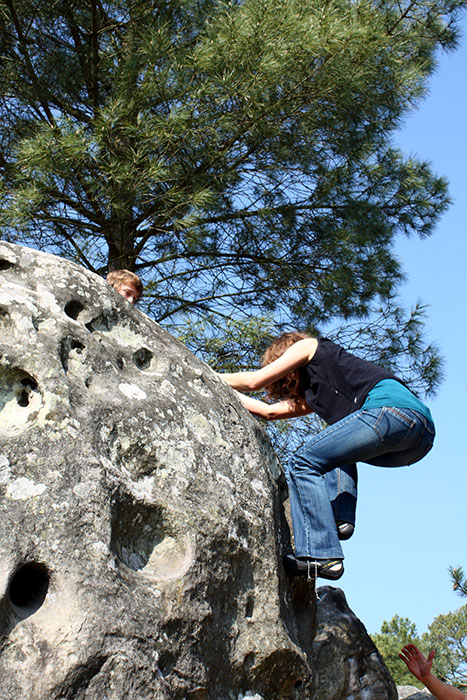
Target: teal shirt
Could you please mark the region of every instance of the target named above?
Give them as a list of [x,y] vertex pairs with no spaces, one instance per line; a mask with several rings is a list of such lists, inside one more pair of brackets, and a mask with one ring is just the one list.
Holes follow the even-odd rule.
[[384,379],[377,383],[369,393],[361,409],[379,408],[384,406],[398,408],[407,408],[417,411],[429,420],[433,425],[433,419],[429,408],[414,395],[410,390],[397,380],[393,379]]

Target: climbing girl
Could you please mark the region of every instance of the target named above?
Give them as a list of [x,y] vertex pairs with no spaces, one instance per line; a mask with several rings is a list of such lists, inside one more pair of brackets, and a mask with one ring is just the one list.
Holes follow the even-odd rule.
[[[218,374],[222,379],[239,392],[252,392],[265,388],[272,404],[239,393],[243,405],[253,414],[269,420],[298,417],[315,412],[328,426],[309,439],[293,456],[286,470],[296,553],[284,555],[284,567],[288,573],[337,580],[343,575],[343,553],[339,540],[348,538],[353,533],[357,491],[357,461],[383,467],[396,467],[413,464],[423,458],[432,447],[435,431],[430,411],[393,373],[349,353],[340,346],[325,338],[316,339],[298,331],[283,334],[270,345],[263,356],[261,370]],[[344,491],[347,499],[341,500]]]

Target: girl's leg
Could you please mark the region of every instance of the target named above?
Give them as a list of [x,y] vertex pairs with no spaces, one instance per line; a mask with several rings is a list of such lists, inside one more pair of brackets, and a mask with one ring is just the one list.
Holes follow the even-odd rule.
[[[420,458],[420,443],[432,441],[433,437],[427,430],[427,422],[414,412],[407,409],[380,408],[357,411],[319,433],[310,440],[292,457],[287,474],[294,531],[296,557],[304,556],[321,559],[344,558],[334,523],[334,515],[323,476],[334,469],[360,461],[370,462],[385,454],[385,466],[401,466],[396,452],[404,453],[405,464]],[[393,461],[387,453],[394,453]]]
[[325,481],[334,516],[335,523],[342,522],[349,523],[355,526],[355,519],[357,496],[357,468],[355,464],[352,464],[331,470],[325,474]]

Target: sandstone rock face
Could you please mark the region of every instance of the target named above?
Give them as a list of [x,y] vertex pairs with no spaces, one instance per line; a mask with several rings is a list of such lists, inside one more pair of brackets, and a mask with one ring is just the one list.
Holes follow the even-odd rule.
[[431,695],[427,689],[421,690],[413,686],[397,686],[398,696],[398,700],[436,700],[433,695]]
[[342,590],[328,586],[318,588],[319,601],[317,613],[317,629],[313,644],[312,666],[315,671],[313,700],[330,700],[336,698],[351,700],[358,698],[362,700],[397,700],[397,690],[384,664],[380,655],[362,623],[354,614],[348,606]]
[[[279,561],[286,537],[277,482],[281,470],[260,424],[248,415],[229,388],[170,335],[119,296],[104,280],[67,261],[0,241],[0,700],[260,700],[325,697],[319,688],[320,673],[312,668],[331,658],[313,644],[316,619],[314,588],[308,581],[287,581]],[[391,685],[370,696],[341,682],[325,700],[391,699]]]

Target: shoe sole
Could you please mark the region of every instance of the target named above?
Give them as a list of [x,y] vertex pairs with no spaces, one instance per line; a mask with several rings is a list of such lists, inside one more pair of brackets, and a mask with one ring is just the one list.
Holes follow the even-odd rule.
[[[309,567],[307,562],[296,560],[294,561],[295,567],[290,560],[284,557],[283,562],[286,573],[293,576],[306,576],[310,578],[321,578],[334,581],[340,579],[344,572],[344,568],[343,564],[338,572],[332,573],[333,572],[320,571],[319,566],[315,567],[312,562]],[[315,577],[316,569],[318,569],[317,575]],[[303,567],[299,565],[303,563]]]
[[353,524],[349,523],[344,523],[337,526],[337,531],[339,540],[343,541],[351,538],[354,533],[355,528]]

